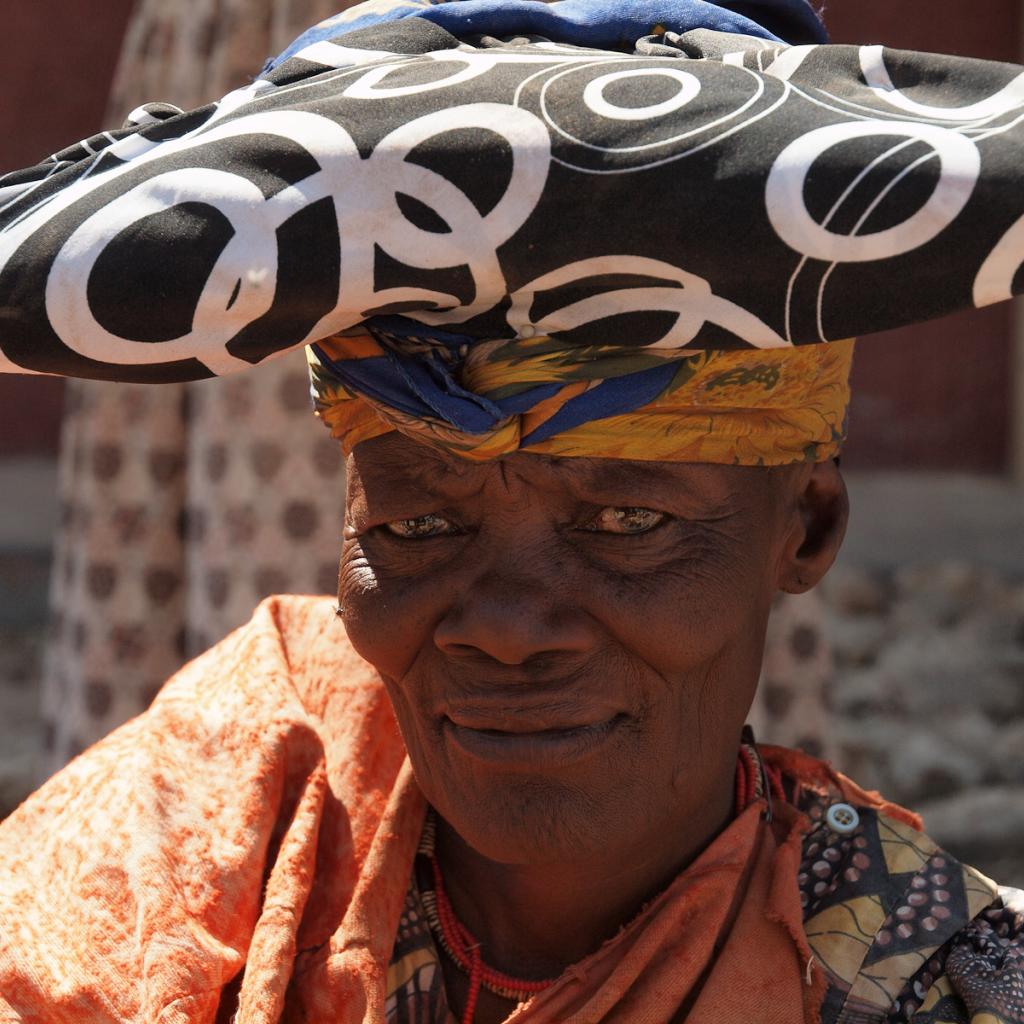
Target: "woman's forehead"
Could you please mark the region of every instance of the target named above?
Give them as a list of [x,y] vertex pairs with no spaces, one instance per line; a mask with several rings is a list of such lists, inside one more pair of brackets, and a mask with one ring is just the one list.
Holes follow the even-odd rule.
[[791,475],[790,467],[770,468],[693,463],[675,463],[614,458],[556,457],[530,452],[516,452],[488,461],[469,460],[394,432],[358,444],[350,457],[350,488],[369,502],[419,494],[442,495],[455,500],[481,494],[491,485],[516,486],[567,493],[583,498],[617,500],[685,500],[688,496],[728,504],[756,492],[772,490],[784,476]]

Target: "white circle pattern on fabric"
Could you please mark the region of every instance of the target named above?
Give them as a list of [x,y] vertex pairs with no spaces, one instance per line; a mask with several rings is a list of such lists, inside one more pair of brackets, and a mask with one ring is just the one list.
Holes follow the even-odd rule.
[[[481,294],[490,285],[489,306],[498,298],[493,291],[504,282],[496,251],[533,211],[546,181],[549,159],[549,137],[540,120],[525,110],[483,102],[434,112],[401,125],[382,139],[367,159],[360,159],[351,136],[340,125],[317,114],[301,111],[260,113],[218,126],[192,140],[195,147],[252,134],[277,136],[299,144],[321,164],[322,170],[266,198],[255,183],[237,173],[188,167],[160,174],[125,192],[84,221],[59,250],[45,288],[49,322],[70,349],[99,362],[132,365],[187,359],[202,348],[204,364],[214,373],[226,373],[250,364],[229,354],[225,345],[246,325],[267,314],[273,301],[278,262],[278,230],[290,219],[324,198],[334,202],[341,242],[341,279],[337,292],[362,311],[397,302],[449,307],[459,304],[454,295],[415,287],[377,290],[374,279],[374,251],[378,247],[415,266],[428,269],[467,265]],[[195,308],[192,333],[179,339],[152,344],[116,337],[99,323],[90,308],[89,281],[93,268],[114,238],[153,214],[187,203],[201,204],[226,217],[234,233],[214,266]],[[443,133],[468,129],[489,133],[506,143],[512,155],[510,182],[495,207],[483,216],[461,190],[438,173],[405,159],[415,147]],[[396,202],[399,194],[414,198],[435,212],[449,228],[445,233],[424,230],[408,220]],[[307,341],[350,326],[356,318],[337,308],[315,325]]]
[[973,300],[975,305],[980,307],[996,302],[1008,300],[1014,296],[1013,283],[1024,262],[1024,216],[1012,225],[989,254],[979,271],[973,287]]
[[[59,251],[47,281],[46,306],[52,326],[71,348],[87,357],[110,363],[135,364],[188,358],[195,352],[197,336],[210,346],[209,369],[225,374],[245,362],[220,351],[237,332],[237,318],[240,312],[250,322],[268,311],[274,294],[270,284],[276,276],[277,258],[274,230],[278,225],[264,222],[257,212],[265,213],[267,205],[258,187],[247,179],[225,171],[185,168],[156,176],[116,198],[83,223]],[[191,333],[155,346],[115,336],[97,321],[89,305],[89,282],[94,266],[115,237],[150,216],[179,207],[186,202],[199,202],[225,216],[234,232],[208,278],[196,308]],[[237,282],[239,292],[234,304],[229,301]],[[231,306],[237,306],[230,317],[225,314]]]
[[[704,118],[703,111],[687,109],[686,118],[653,125],[649,122],[690,106],[703,91],[700,74],[707,74],[707,67],[684,72],[696,79],[696,91],[686,88],[686,103],[680,103],[671,111],[660,110],[655,117],[635,118],[609,115],[608,111],[622,112],[640,108],[622,107],[595,109],[585,99],[593,80],[599,82],[615,73],[601,75],[581,87],[575,80],[610,66],[621,66],[622,58],[612,58],[557,70],[546,79],[539,93],[539,111],[549,128],[559,136],[584,150],[631,160],[627,167],[649,167],[677,160],[707,147],[726,135],[741,130],[749,121],[736,120],[748,114],[750,122],[757,119],[755,111],[766,92],[766,81],[743,67],[729,66],[726,72],[736,77],[733,86],[737,93],[723,112],[718,104],[710,104],[714,117]],[[622,142],[613,136],[607,138],[599,125],[590,126],[591,138],[587,137],[578,115],[563,121],[558,112],[574,109],[576,96],[581,96],[586,107],[601,122],[644,121],[644,132],[641,141]],[[637,81],[641,71],[679,71],[675,69],[655,66],[622,72],[628,80]],[[614,166],[606,173],[623,173],[626,167]],[[666,152],[668,146],[679,148]],[[604,173],[589,168],[592,173]],[[642,85],[638,96],[643,97]]]
[[959,107],[939,106],[919,102],[913,99],[894,85],[886,66],[884,47],[876,45],[860,47],[860,63],[865,80],[880,100],[904,112],[921,117],[956,122],[963,122],[994,118],[1024,107],[1024,74],[1019,75],[998,92],[982,100]]
[[[928,243],[957,218],[969,201],[981,169],[981,158],[977,146],[968,138],[943,128],[911,122],[883,123],[860,122],[825,126],[804,135],[785,148],[776,159],[769,174],[765,194],[768,216],[778,236],[797,252],[814,259],[838,263],[877,261],[901,255]],[[816,221],[808,210],[804,198],[805,186],[815,163],[833,148],[863,137],[890,136],[922,142],[931,148],[940,162],[940,178],[927,202],[898,225],[866,234],[841,234]],[[848,190],[837,202],[837,207],[852,189]]]
[[[644,346],[646,351],[665,349],[667,354],[684,348],[695,338],[706,323],[716,324],[754,348],[781,348],[789,344],[766,324],[738,305],[713,294],[707,281],[662,262],[628,255],[615,255],[580,261],[564,266],[525,285],[512,295],[507,317],[511,325],[527,323],[533,333],[545,335],[573,330],[622,313],[673,313],[676,318],[667,332]],[[615,274],[628,274],[664,284],[605,292],[558,307],[535,322],[530,320],[531,310],[539,293],[566,287],[579,286],[587,281]],[[518,335],[527,336],[520,325]]]
[[[700,92],[700,81],[694,75],[671,68],[665,69],[650,68],[646,69],[621,71],[607,74],[588,83],[583,92],[583,100],[589,109],[602,116],[612,120],[631,121],[642,121],[664,116],[679,110],[691,102]],[[622,106],[610,102],[605,95],[606,90],[615,83],[625,81],[632,82],[640,78],[653,78],[673,80],[678,86],[677,93],[665,100],[657,103],[640,106]]]
[[[774,47],[733,37],[690,38],[675,58],[536,43],[468,43],[426,52],[389,51],[394,26],[380,25],[366,49],[347,46],[343,32],[207,109],[146,120],[139,128],[95,138],[28,173],[0,178],[0,307],[16,312],[0,340],[0,367],[152,381],[225,374],[379,317],[396,317],[477,340],[499,340],[525,323],[541,334],[572,331],[574,344],[603,343],[624,329],[631,344],[666,353],[709,347],[779,347],[867,333],[1005,298],[1017,288],[1024,247],[1017,153],[1024,128],[1024,72],[1005,65],[866,47]],[[191,273],[167,273],[190,230],[203,242],[205,262]],[[934,289],[935,270],[956,254],[956,281]],[[439,30],[410,19],[402,32]]]
[[454,54],[431,55],[438,68],[450,63],[456,67],[452,74],[430,81],[400,86],[387,84],[388,77],[408,70],[408,65],[402,64],[374,67],[344,90],[345,98],[369,100],[419,95],[431,90],[449,88],[459,85],[485,74],[493,68],[495,62],[486,58],[474,59],[468,55]]

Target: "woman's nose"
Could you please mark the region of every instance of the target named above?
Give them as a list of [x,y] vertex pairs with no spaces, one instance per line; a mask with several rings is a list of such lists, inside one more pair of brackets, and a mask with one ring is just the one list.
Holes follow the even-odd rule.
[[520,568],[502,572],[494,567],[476,577],[438,623],[434,637],[436,646],[446,654],[456,657],[486,657],[507,665],[521,665],[540,656],[583,654],[599,645],[597,623],[583,608],[580,594],[569,578],[559,579],[552,569],[539,579]]

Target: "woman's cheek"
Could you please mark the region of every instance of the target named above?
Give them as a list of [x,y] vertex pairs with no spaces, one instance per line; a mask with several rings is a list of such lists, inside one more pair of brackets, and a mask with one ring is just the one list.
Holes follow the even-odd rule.
[[611,591],[615,598],[606,605],[615,609],[608,626],[629,646],[644,652],[654,661],[679,668],[691,665],[716,651],[734,623],[738,602],[743,598],[733,589],[724,584],[723,576],[729,575],[705,563],[697,567],[688,562],[685,566],[666,565],[660,572],[620,581]]
[[[703,680],[729,649],[745,659],[750,637],[756,634],[760,603],[758,582],[741,559],[707,557],[664,566],[661,572],[614,587],[614,598],[604,606],[614,610],[607,620],[607,629],[638,661],[648,666],[673,689],[680,687],[685,691],[689,681]],[[679,699],[691,699],[680,692]]]
[[358,543],[353,541],[346,544],[339,576],[339,602],[342,620],[351,643],[357,652],[383,675],[401,679],[425,644],[430,641],[430,611],[426,605],[430,590],[421,578],[390,578],[386,572],[373,566]]

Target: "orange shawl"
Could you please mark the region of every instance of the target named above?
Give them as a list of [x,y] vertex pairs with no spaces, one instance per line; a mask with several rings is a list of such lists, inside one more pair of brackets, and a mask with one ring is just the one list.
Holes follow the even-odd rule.
[[[174,1024],[227,1021],[237,1001],[236,1024],[306,1021],[327,1024],[382,1024],[388,963],[425,812],[383,687],[372,669],[354,653],[324,599],[278,598],[265,601],[249,624],[177,674],[146,714],[127,724],[59,773],[0,826],[0,1020],[53,1024],[104,1024],[114,1021]],[[682,1005],[691,1024],[753,1019],[778,1024],[816,1020],[826,980],[812,964],[802,925],[796,882],[804,820],[792,807],[779,807],[772,827],[762,825],[757,804],[737,819],[635,922],[511,1017],[518,1024],[668,1022]]]

